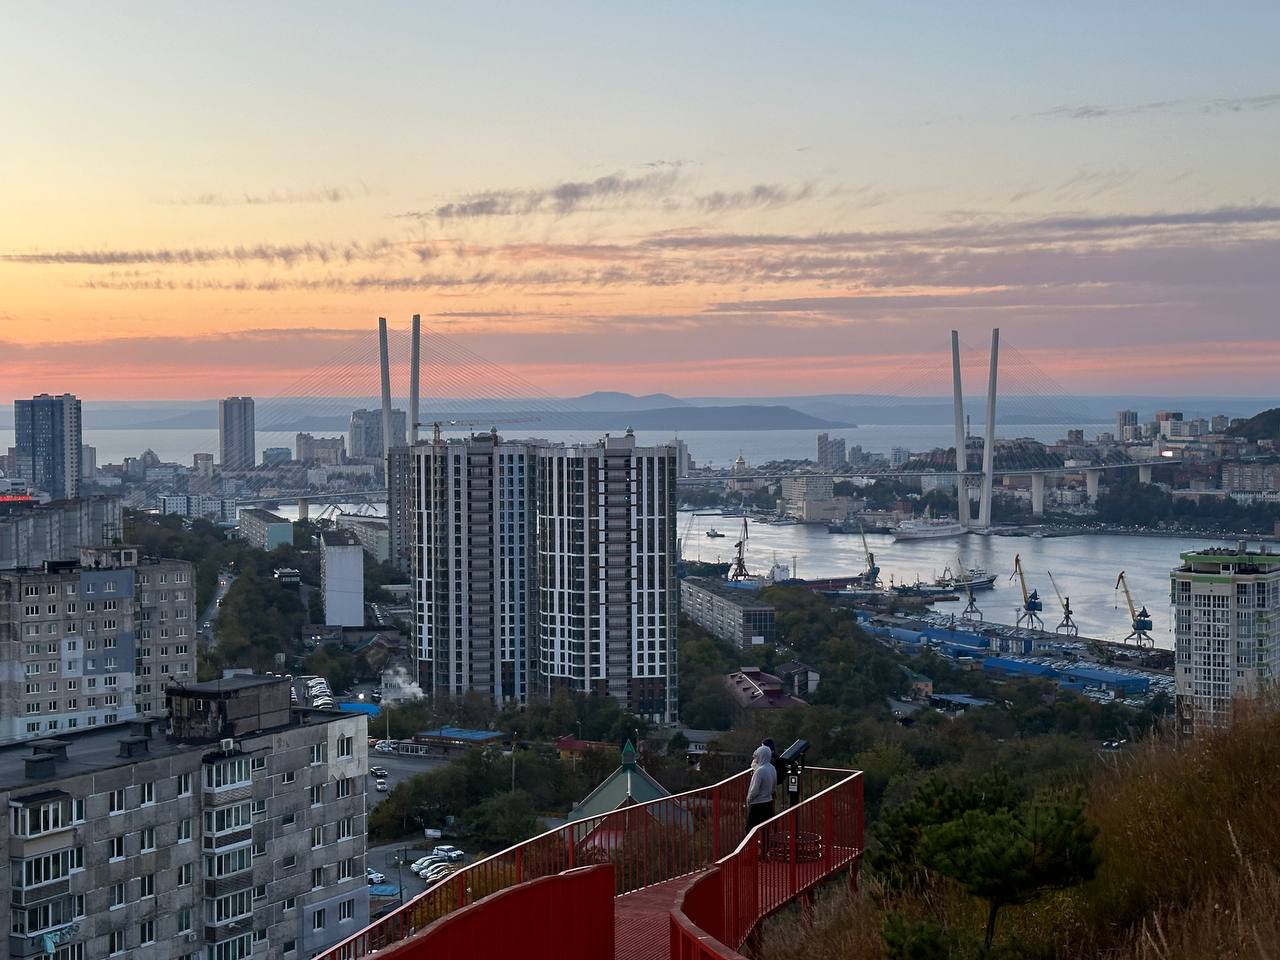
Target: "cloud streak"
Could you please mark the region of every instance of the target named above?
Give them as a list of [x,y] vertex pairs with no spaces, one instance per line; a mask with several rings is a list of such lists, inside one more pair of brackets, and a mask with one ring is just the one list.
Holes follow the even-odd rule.
[[1095,120],[1155,113],[1196,113],[1219,115],[1251,112],[1265,110],[1280,106],[1280,93],[1249,96],[1202,99],[1185,98],[1153,101],[1131,104],[1102,104],[1090,103],[1070,105],[1061,105],[1030,115],[1035,118],[1081,120]]
[[657,198],[669,195],[679,176],[679,167],[664,166],[636,176],[617,173],[586,181],[565,181],[546,188],[490,190],[467,195],[425,211],[412,211],[400,214],[403,218],[446,221],[545,214],[564,216],[598,205],[644,198]]
[[0,254],[0,262],[40,265],[78,265],[107,266],[130,265],[191,266],[227,262],[244,264],[252,262],[289,265],[306,261],[325,263],[350,262],[379,259],[399,246],[386,239],[363,243],[355,241],[344,243],[259,244],[228,247],[205,247],[85,250],[63,250]]
[[308,204],[337,204],[351,199],[352,193],[346,188],[338,186],[304,191],[287,191],[273,190],[264,194],[207,192],[167,202],[171,205],[221,207]]

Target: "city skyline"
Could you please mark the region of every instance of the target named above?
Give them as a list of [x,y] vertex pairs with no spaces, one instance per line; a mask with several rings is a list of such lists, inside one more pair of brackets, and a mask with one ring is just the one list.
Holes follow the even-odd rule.
[[[422,313],[428,324],[554,395],[606,389],[683,394],[854,392],[934,355],[953,326],[975,342],[995,322],[1033,363],[1075,392],[1266,394],[1280,351],[1272,314],[1280,206],[1272,184],[1280,111],[1280,84],[1269,43],[1280,11],[1240,4],[1237,16],[1182,10],[1049,11],[994,4],[977,13],[941,7],[907,21],[886,6],[800,11],[718,5],[632,17],[559,7],[484,13],[387,7],[354,23],[331,7],[265,11],[245,5],[206,15],[144,8],[126,29],[93,7],[61,24],[18,6],[9,17],[17,43],[0,72],[24,97],[0,106],[0,119],[25,148],[6,160],[0,275],[8,296],[0,321],[0,375],[16,397],[58,388],[92,400],[267,395],[367,342],[372,319]],[[82,145],[74,164],[62,158],[68,141]]]

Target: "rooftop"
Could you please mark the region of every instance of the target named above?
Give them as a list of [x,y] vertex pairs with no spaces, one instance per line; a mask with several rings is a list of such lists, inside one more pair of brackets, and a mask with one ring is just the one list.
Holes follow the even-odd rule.
[[356,546],[360,546],[360,542],[352,531],[345,529],[332,529],[323,531],[321,534],[323,544],[328,547]]
[[684,582],[701,589],[705,590],[731,602],[744,609],[755,609],[774,610],[773,606],[761,600],[753,590],[730,586],[720,579],[707,577],[687,577]]
[[277,683],[288,683],[287,679],[282,677],[243,674],[227,676],[214,680],[184,685],[182,689],[189,693],[199,694],[212,697],[254,687]]
[[240,517],[250,516],[257,520],[266,523],[275,523],[286,524],[291,522],[289,520],[262,508],[242,508],[239,512]]

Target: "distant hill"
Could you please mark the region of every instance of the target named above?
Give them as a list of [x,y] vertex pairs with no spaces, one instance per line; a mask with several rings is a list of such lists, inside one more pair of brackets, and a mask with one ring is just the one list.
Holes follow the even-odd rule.
[[1258,413],[1243,423],[1233,427],[1228,430],[1229,435],[1241,437],[1253,441],[1268,439],[1280,439],[1280,408],[1273,408]]

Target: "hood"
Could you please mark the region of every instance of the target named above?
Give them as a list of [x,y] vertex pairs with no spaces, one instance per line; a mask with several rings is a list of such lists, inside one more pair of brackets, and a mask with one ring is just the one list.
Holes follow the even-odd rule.
[[752,756],[752,767],[758,767],[770,763],[772,758],[772,753],[768,747],[762,745],[755,750]]

